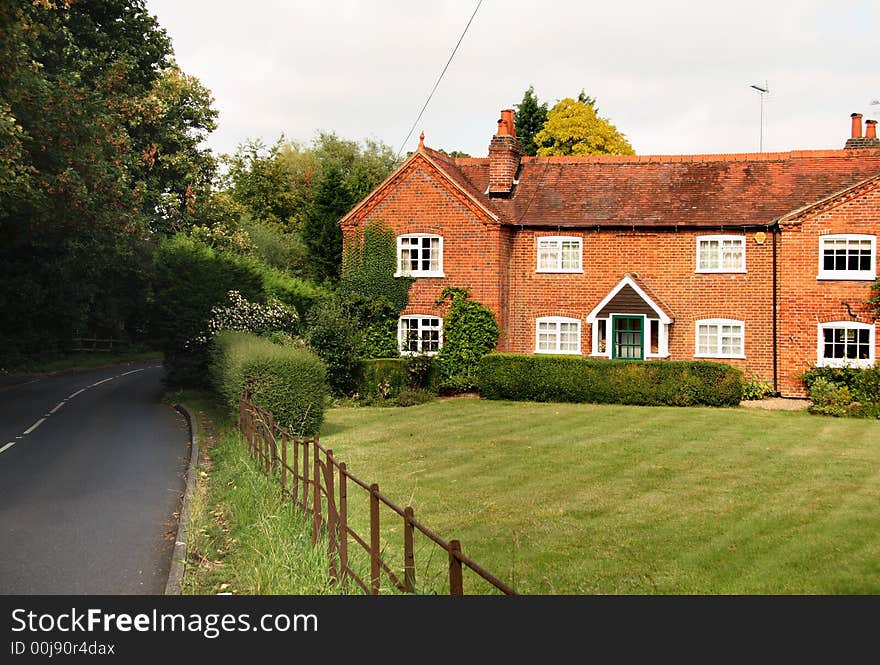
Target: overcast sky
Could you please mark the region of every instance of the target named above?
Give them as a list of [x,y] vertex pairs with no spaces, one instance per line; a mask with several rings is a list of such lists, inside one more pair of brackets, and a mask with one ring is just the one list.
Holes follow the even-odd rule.
[[[553,102],[583,90],[597,99],[598,110],[625,134],[639,154],[758,152],[761,95],[748,86],[770,84],[764,105],[763,150],[841,148],[849,134],[851,112],[880,118],[880,105],[869,104],[880,97],[880,61],[877,35],[880,7],[878,0],[702,1],[629,0],[625,2],[484,0],[440,86],[404,150],[414,149],[423,128],[427,146],[485,156],[500,110],[518,104],[530,84],[542,100]],[[352,139],[377,138],[398,151],[475,7],[477,0],[344,0],[303,2],[296,0],[147,0],[147,6],[171,37],[179,65],[213,91],[220,124],[209,143],[217,152],[229,152],[249,137],[271,143],[282,133],[289,139],[308,141],[321,129]]]

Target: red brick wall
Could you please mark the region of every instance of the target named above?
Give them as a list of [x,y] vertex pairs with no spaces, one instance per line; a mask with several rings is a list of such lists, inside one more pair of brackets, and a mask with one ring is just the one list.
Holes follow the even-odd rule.
[[843,302],[847,302],[860,323],[873,323],[873,316],[864,302],[871,297],[871,281],[840,281],[818,280],[820,236],[847,233],[880,235],[880,187],[876,186],[871,190],[863,192],[852,199],[807,217],[803,221],[784,225],[780,243],[779,282],[779,365],[780,389],[784,394],[805,395],[803,386],[796,376],[817,362],[818,323],[853,320]]
[[428,164],[418,160],[404,170],[386,191],[378,193],[382,200],[343,224],[344,243],[351,242],[365,225],[379,218],[398,235],[413,233],[429,233],[444,236],[443,266],[445,278],[417,278],[410,291],[409,304],[403,314],[428,314],[444,316],[445,310],[434,305],[445,286],[468,287],[473,297],[497,313],[506,311],[501,275],[507,231],[471,203]]
[[669,330],[669,359],[694,360],[695,320],[721,317],[745,321],[745,360],[723,360],[754,373],[764,380],[772,380],[772,333],[771,304],[772,236],[768,233],[763,245],[756,244],[754,231],[746,234],[746,274],[696,274],[696,236],[718,234],[714,231],[645,232],[591,231],[567,232],[563,234],[582,238],[584,274],[536,273],[537,236],[560,235],[557,231],[537,231],[526,229],[514,234],[510,277],[510,303],[507,324],[512,352],[533,353],[535,349],[535,321],[537,317],[558,315],[579,318],[582,323],[582,354],[590,355],[592,327],[584,319],[627,273],[635,273],[671,311],[674,321]]

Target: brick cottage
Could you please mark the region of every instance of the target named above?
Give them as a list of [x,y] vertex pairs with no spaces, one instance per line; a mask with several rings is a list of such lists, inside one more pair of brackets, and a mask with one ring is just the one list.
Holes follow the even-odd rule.
[[812,365],[872,365],[876,359],[877,325],[867,303],[877,271],[877,237],[880,232],[880,147],[874,122],[853,114],[851,136],[844,149],[750,154],[644,156],[526,157],[516,138],[512,110],[504,110],[486,158],[451,158],[420,143],[418,148],[397,170],[340,221],[345,244],[355,242],[365,226],[379,219],[397,235],[398,273],[417,277],[398,328],[402,352],[435,352],[442,344],[443,308],[434,305],[444,286],[468,287],[473,297],[492,309],[503,331],[497,349],[504,352],[569,354],[622,359],[709,359],[737,365],[750,376],[769,381],[784,396],[802,396],[805,388],[796,376]]

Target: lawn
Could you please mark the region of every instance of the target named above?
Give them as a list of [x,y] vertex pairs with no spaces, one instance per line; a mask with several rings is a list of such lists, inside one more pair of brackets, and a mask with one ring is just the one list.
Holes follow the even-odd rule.
[[[520,403],[454,399],[405,408],[336,408],[329,410],[321,439],[362,480],[379,483],[382,492],[401,505],[413,505],[416,517],[446,539],[460,538],[464,552],[524,594],[876,594],[880,586],[880,422],[825,418],[803,413],[759,410]],[[427,545],[417,551],[416,570],[424,591],[430,580],[442,585],[445,562],[441,553],[426,561]],[[386,538],[389,553],[398,549],[396,525]],[[465,592],[484,592],[465,574]]]

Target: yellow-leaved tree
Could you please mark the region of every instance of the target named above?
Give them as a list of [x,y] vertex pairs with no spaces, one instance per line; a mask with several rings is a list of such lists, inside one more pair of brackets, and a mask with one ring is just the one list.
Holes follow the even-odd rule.
[[546,122],[541,130],[534,137],[538,156],[577,155],[634,155],[635,151],[624,135],[608,119],[599,117],[592,103],[566,98],[558,102],[548,113]]

